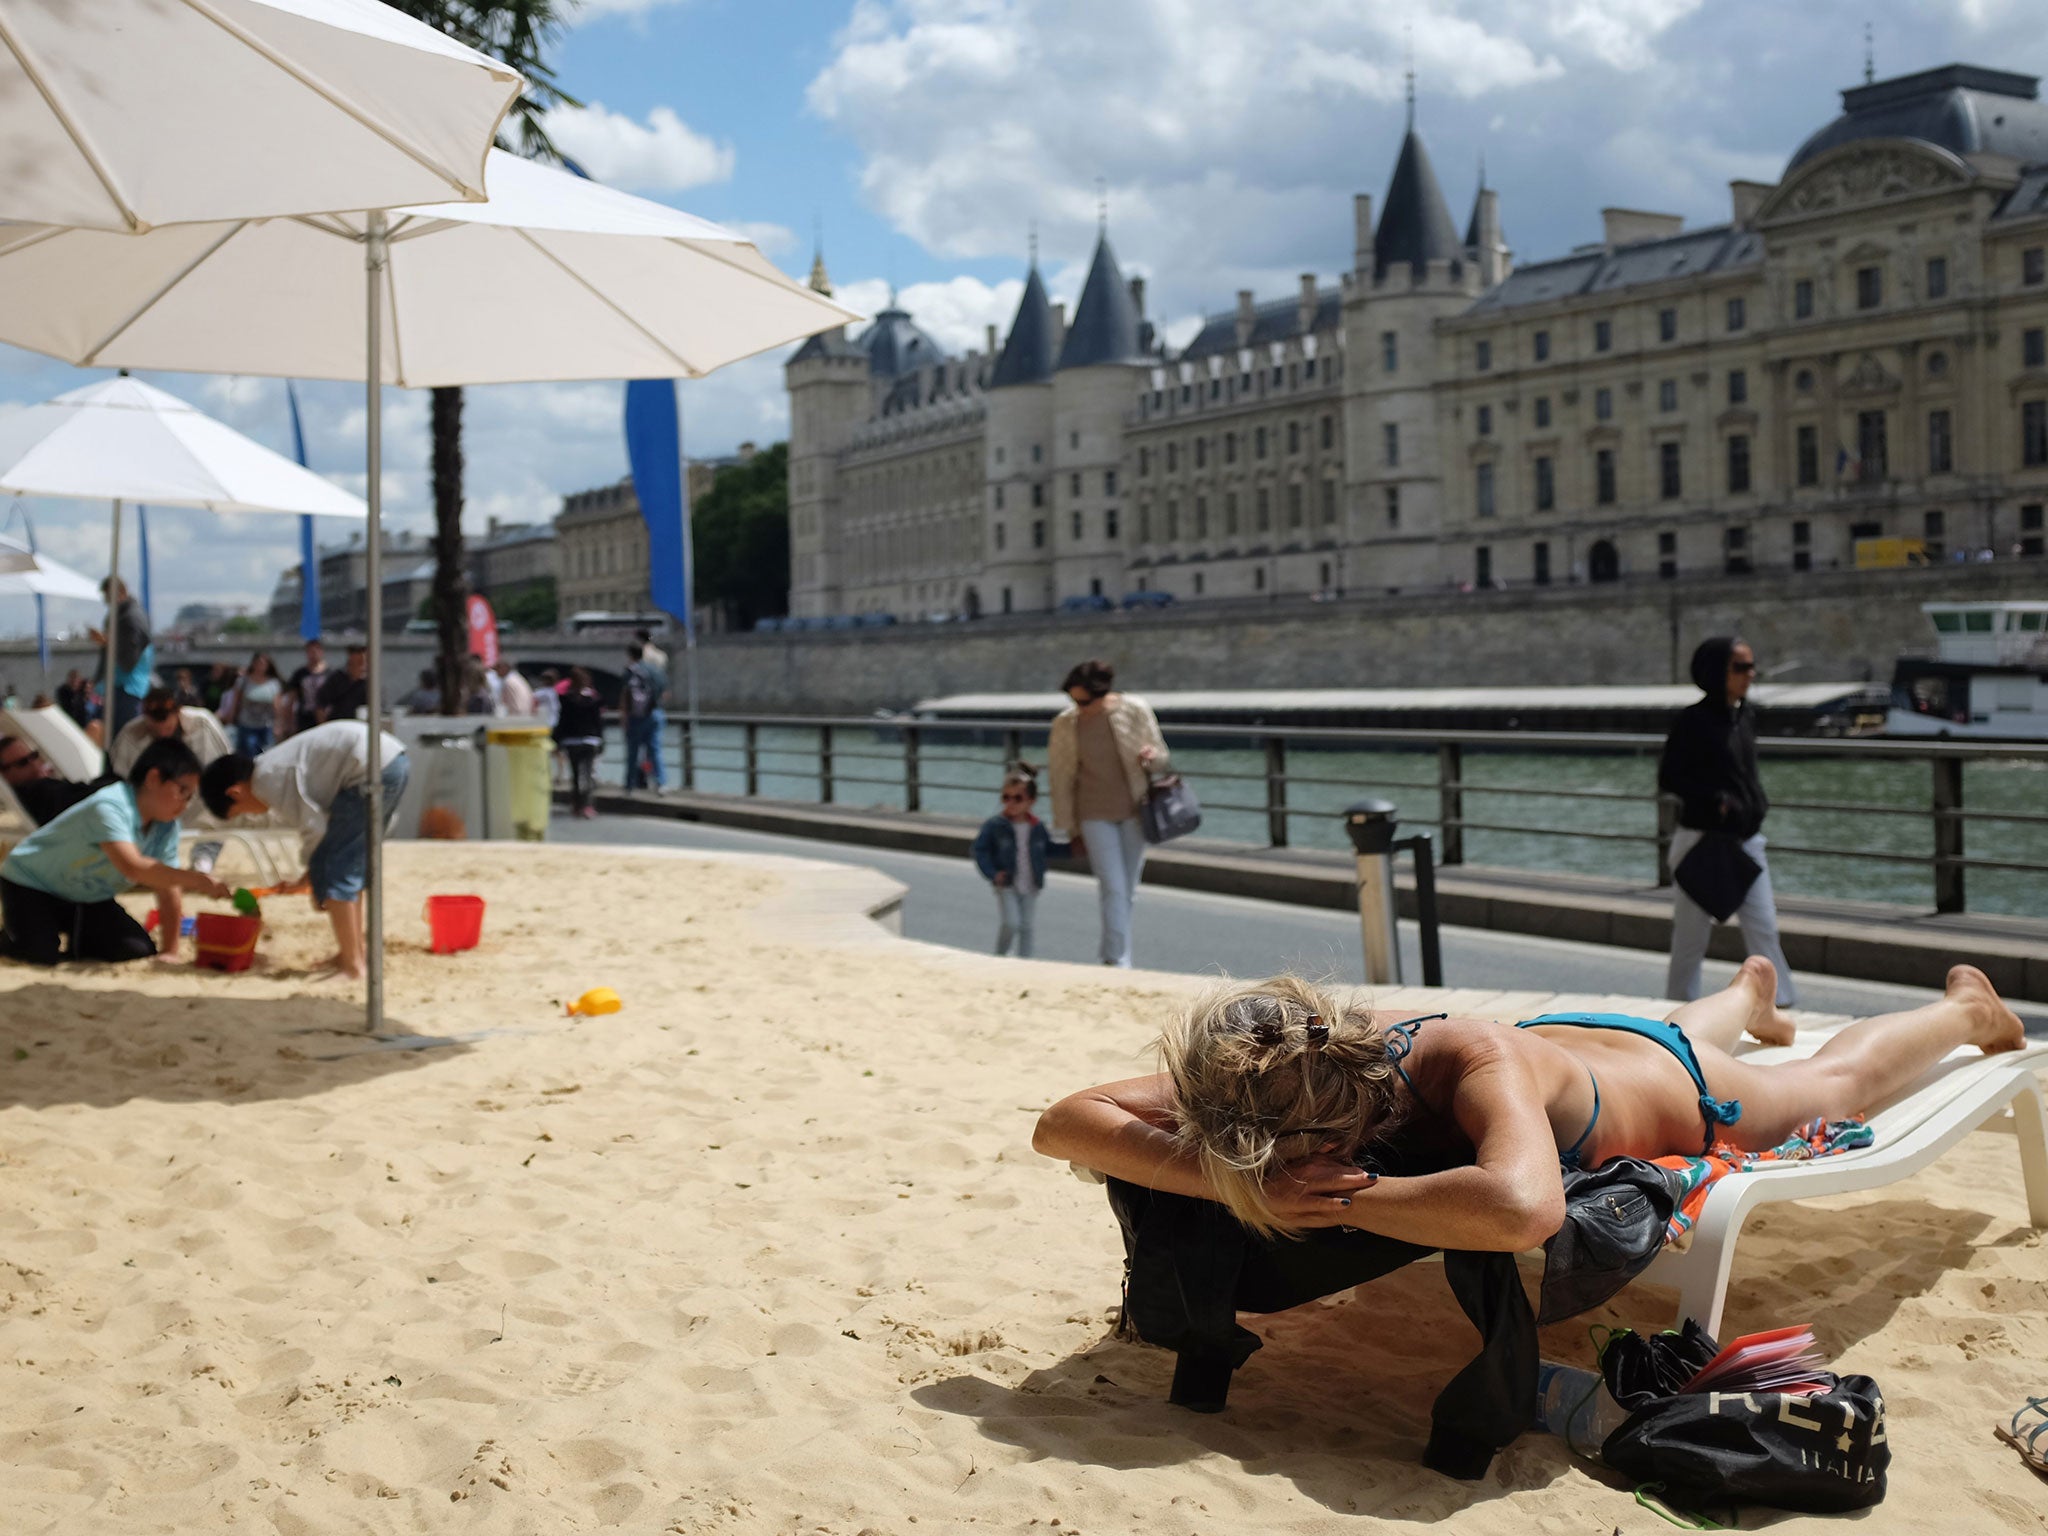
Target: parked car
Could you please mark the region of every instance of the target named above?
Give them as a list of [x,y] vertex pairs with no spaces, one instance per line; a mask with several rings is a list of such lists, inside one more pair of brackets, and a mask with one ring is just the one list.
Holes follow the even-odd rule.
[[1142,609],[1161,609],[1172,605],[1175,601],[1174,595],[1170,592],[1158,590],[1135,590],[1125,594],[1122,599],[1122,607],[1127,610]]
[[785,628],[786,622],[782,617],[765,617],[756,620],[753,626],[753,633],[771,634],[779,632]]
[[894,613],[880,612],[869,612],[856,616],[856,626],[863,628],[874,628],[894,626],[898,621]]
[[1116,606],[1109,598],[1099,593],[1073,594],[1062,600],[1058,611],[1065,613],[1084,613],[1113,612]]
[[815,621],[816,627],[837,631],[858,628],[858,620],[855,616],[839,614],[829,616]]

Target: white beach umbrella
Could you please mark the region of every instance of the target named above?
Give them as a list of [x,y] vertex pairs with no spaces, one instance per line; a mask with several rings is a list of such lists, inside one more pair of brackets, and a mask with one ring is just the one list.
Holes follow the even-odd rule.
[[[369,660],[366,713],[375,731],[381,708],[381,383],[416,387],[566,380],[699,376],[728,363],[862,317],[784,275],[733,229],[493,150],[488,164],[490,203],[432,205],[320,218],[232,220],[123,236],[72,228],[0,229],[0,339],[81,364],[366,381],[368,526],[365,575]],[[377,858],[381,821],[373,777],[367,919],[370,1025],[381,1023],[381,897]]]
[[478,202],[484,195],[484,152],[524,83],[515,72],[376,0],[0,0],[0,218],[127,231],[200,220],[323,212],[453,197]]
[[0,596],[38,596],[67,598],[96,603],[102,601],[98,584],[76,571],[34,551],[24,542],[0,535]]

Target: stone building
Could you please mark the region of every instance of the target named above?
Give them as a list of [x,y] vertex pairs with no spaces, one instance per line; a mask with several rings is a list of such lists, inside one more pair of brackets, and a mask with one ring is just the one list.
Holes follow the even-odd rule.
[[558,539],[553,523],[503,523],[492,517],[484,535],[466,540],[470,589],[485,594],[500,610],[509,601],[530,593],[548,590],[558,579]]
[[[652,612],[647,531],[630,475],[615,483],[569,494],[552,525],[552,572],[556,581],[559,614],[564,622],[578,612]],[[755,453],[755,443],[743,442],[735,455],[687,461],[687,497],[693,506],[710,489],[719,469],[747,462]]]
[[808,341],[786,367],[791,400],[792,612],[1040,611],[1070,600],[1158,589],[1182,600],[1639,579],[1848,566],[1866,538],[1923,540],[1930,557],[2042,555],[2048,486],[2048,112],[2033,76],[1956,64],[1842,92],[1843,112],[1797,148],[1778,183],[1733,182],[1727,222],[1689,231],[1675,215],[1606,208],[1598,239],[1551,261],[1512,265],[1495,188],[1480,187],[1461,237],[1411,117],[1380,211],[1356,198],[1353,265],[1332,285],[1304,273],[1298,292],[1211,317],[1178,353],[1159,346],[1144,322],[1142,283],[1124,280],[1104,234],[1069,329],[1033,268],[1006,341],[950,359],[894,304],[854,339],[842,331]]

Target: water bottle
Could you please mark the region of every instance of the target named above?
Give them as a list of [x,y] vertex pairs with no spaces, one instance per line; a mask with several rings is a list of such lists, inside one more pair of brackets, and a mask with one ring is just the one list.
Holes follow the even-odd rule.
[[1540,1362],[1537,1390],[1537,1419],[1535,1427],[1560,1436],[1575,1453],[1596,1460],[1607,1437],[1631,1416],[1611,1397],[1598,1373],[1546,1361]]

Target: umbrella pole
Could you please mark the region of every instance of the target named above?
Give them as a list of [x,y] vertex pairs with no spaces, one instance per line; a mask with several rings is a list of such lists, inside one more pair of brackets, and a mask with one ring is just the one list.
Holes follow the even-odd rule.
[[115,701],[119,687],[116,669],[116,646],[118,627],[118,601],[123,503],[118,497],[112,504],[112,528],[105,636],[105,672],[102,705],[102,721],[103,771],[112,774],[111,754],[115,730]]
[[367,667],[365,693],[368,738],[367,827],[365,877],[366,1029],[374,1035],[383,1028],[383,956],[382,843],[384,824],[381,764],[382,649],[381,532],[381,303],[388,253],[384,213],[374,210],[367,215],[366,263],[366,468],[367,472],[366,623]]

